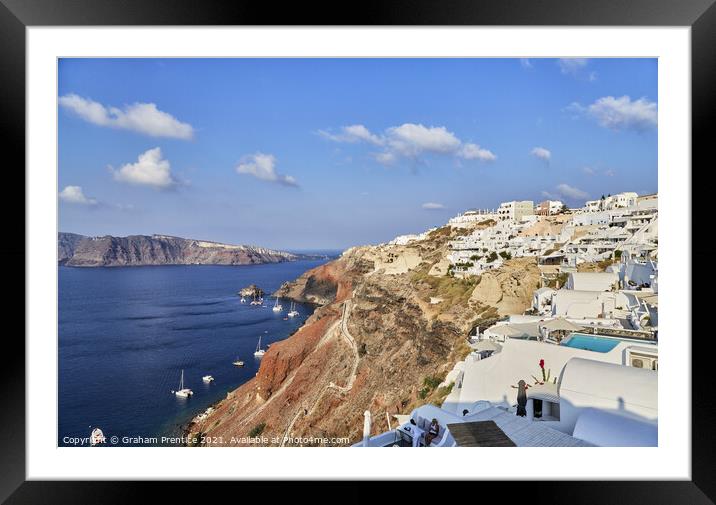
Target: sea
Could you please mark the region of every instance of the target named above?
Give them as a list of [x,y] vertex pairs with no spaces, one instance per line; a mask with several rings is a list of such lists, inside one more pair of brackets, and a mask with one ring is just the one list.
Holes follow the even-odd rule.
[[[237,266],[211,266],[207,265],[86,268],[59,267],[58,375],[58,446],[82,445],[94,428],[100,428],[108,441],[104,445],[125,446],[154,446],[181,445],[182,428],[195,416],[256,375],[261,361],[253,355],[261,336],[261,348],[285,339],[298,330],[315,309],[309,304],[297,304],[298,317],[285,319],[291,301],[282,300],[284,311],[277,313],[272,310],[275,300],[269,295],[282,284],[327,261],[323,259],[270,264]],[[263,307],[241,302],[238,290],[254,283],[266,292]],[[179,388],[182,371],[185,385],[194,392],[190,398],[180,398],[172,393]],[[204,375],[213,375],[214,381],[208,384],[201,381]],[[243,368],[232,365],[238,359],[245,361]]]

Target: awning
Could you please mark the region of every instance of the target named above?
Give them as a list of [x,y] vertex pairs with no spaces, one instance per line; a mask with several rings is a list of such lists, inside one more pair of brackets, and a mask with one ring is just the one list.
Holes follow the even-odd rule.
[[573,323],[563,318],[558,318],[540,324],[539,326],[547,329],[551,331],[554,330],[577,331],[585,329],[584,327]]

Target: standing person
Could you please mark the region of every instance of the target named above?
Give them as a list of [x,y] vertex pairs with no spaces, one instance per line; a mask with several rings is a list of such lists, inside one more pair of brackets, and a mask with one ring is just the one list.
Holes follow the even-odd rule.
[[[518,391],[517,396],[517,410],[516,415],[518,416],[525,417],[527,413],[526,410],[527,399],[526,390],[528,387],[524,380],[520,380],[517,387]],[[514,388],[516,386],[511,386]]]
[[425,447],[429,447],[432,441],[439,436],[440,428],[439,424],[437,419],[433,418],[428,430],[428,432],[425,437]]

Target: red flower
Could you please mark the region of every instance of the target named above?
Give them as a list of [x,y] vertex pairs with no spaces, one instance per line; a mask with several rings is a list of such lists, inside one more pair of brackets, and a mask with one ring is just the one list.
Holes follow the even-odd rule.
[[544,359],[541,359],[539,362],[539,364],[540,368],[544,369]]

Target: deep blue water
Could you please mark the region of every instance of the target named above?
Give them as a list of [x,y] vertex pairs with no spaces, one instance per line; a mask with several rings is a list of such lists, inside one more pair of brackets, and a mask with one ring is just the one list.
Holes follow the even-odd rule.
[[[175,266],[111,268],[59,268],[59,399],[58,444],[63,446],[65,436],[88,437],[93,427],[100,427],[109,441],[111,436],[147,437],[179,434],[180,426],[256,374],[260,361],[253,356],[260,335],[263,346],[284,339],[298,329],[314,309],[308,305],[297,305],[300,316],[284,321],[290,302],[284,299],[284,311],[278,314],[271,310],[274,300],[265,295],[265,308],[241,303],[237,291],[253,282],[270,294],[283,283],[327,260],[246,266]],[[170,392],[178,388],[182,368],[186,387],[193,389],[194,395],[186,400],[178,398]],[[238,356],[246,363],[242,369],[231,365]],[[200,379],[209,373],[216,381],[207,385]]]

